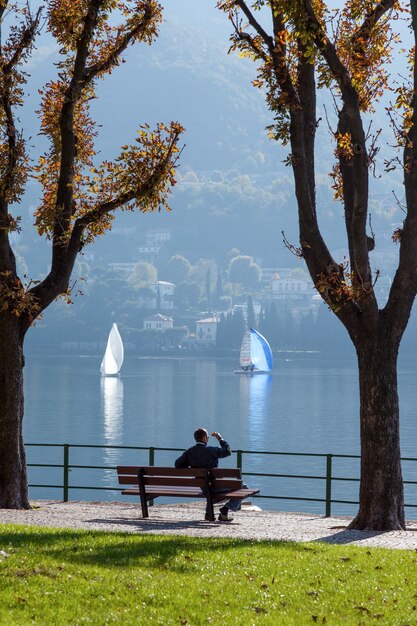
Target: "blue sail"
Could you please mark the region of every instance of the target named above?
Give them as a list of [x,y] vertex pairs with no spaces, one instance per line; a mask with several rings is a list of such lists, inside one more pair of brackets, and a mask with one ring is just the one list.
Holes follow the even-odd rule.
[[250,332],[251,344],[250,342],[251,356],[251,360],[256,369],[267,372],[272,370],[273,364],[273,358],[271,349],[268,342],[259,332],[252,328],[251,327]]

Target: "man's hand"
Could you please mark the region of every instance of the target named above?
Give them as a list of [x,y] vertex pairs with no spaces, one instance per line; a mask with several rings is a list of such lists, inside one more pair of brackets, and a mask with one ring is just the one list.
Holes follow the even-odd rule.
[[222,439],[222,435],[221,437],[220,433],[216,432],[212,432],[211,435],[212,436],[216,438],[216,439],[220,441]]

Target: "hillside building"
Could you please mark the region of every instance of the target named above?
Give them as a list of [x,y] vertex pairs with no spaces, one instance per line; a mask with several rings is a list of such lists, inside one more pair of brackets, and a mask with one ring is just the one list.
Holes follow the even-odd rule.
[[151,289],[155,292],[155,304],[154,308],[159,308],[162,310],[170,310],[174,309],[174,301],[175,285],[172,283],[164,281],[159,281],[151,285]]
[[155,314],[144,319],[144,329],[148,329],[152,330],[163,331],[167,329],[173,328],[174,324],[173,323],[173,319],[160,314]]
[[280,274],[276,274],[272,279],[270,297],[272,301],[276,303],[278,307],[285,306],[296,317],[301,317],[314,309],[313,302],[313,298],[317,293],[311,281],[295,278],[288,276],[282,278]]
[[216,345],[216,337],[217,333],[218,317],[211,317],[196,321],[196,334],[195,338],[196,344],[209,346],[212,345]]

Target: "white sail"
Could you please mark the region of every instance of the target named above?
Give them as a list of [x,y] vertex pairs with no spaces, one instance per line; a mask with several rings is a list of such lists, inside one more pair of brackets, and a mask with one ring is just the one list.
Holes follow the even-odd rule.
[[100,371],[103,376],[115,375],[118,374],[122,366],[124,357],[124,352],[123,343],[116,323],[113,323],[108,339],[104,356],[100,367]]
[[251,358],[250,333],[249,329],[247,329],[244,334],[241,346],[240,355],[240,364],[242,368],[245,367],[250,366],[251,362]]

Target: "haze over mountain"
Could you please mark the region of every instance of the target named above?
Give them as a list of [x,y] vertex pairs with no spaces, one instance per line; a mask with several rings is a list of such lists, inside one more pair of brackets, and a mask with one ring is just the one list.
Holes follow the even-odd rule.
[[[172,253],[181,253],[193,260],[202,256],[222,260],[231,248],[236,248],[268,265],[286,265],[295,263],[282,243],[282,230],[294,245],[298,240],[292,173],[283,162],[289,151],[268,139],[265,128],[271,121],[262,93],[250,84],[257,71],[251,62],[228,54],[230,26],[225,16],[217,10],[212,2],[194,2],[190,0],[166,0],[165,19],[156,42],[151,46],[142,45],[129,48],[125,61],[98,89],[98,99],[92,104],[92,111],[101,127],[97,143],[103,159],[117,155],[120,146],[133,140],[138,126],[146,122],[152,126],[159,121],[179,120],[186,129],[177,186],[171,198],[172,213],[155,215],[118,215],[113,231],[89,248],[106,261],[134,261],[136,244],[145,229],[165,226],[173,231]],[[320,126],[318,133],[319,155],[317,186],[318,209],[325,236],[331,234],[330,245],[334,248],[344,248],[342,207],[333,202],[330,177],[332,153],[323,104],[319,99]],[[372,224],[379,246],[395,249],[389,237],[394,225],[401,221],[402,215],[391,193],[393,188],[401,199],[400,177],[396,174],[389,179],[384,175],[372,182],[376,194],[372,214]],[[31,93],[28,109],[22,115],[23,124],[38,147],[44,140],[36,135],[38,124],[34,113],[39,101],[37,89],[56,74],[53,65],[56,52],[49,37],[43,34],[28,70],[32,75],[28,86]],[[36,203],[39,191],[33,183],[23,205],[24,225],[20,251],[30,269],[34,265],[36,271],[44,271],[47,267],[49,246],[33,242],[31,210]],[[132,229],[126,246],[126,232],[121,238],[120,231]]]

